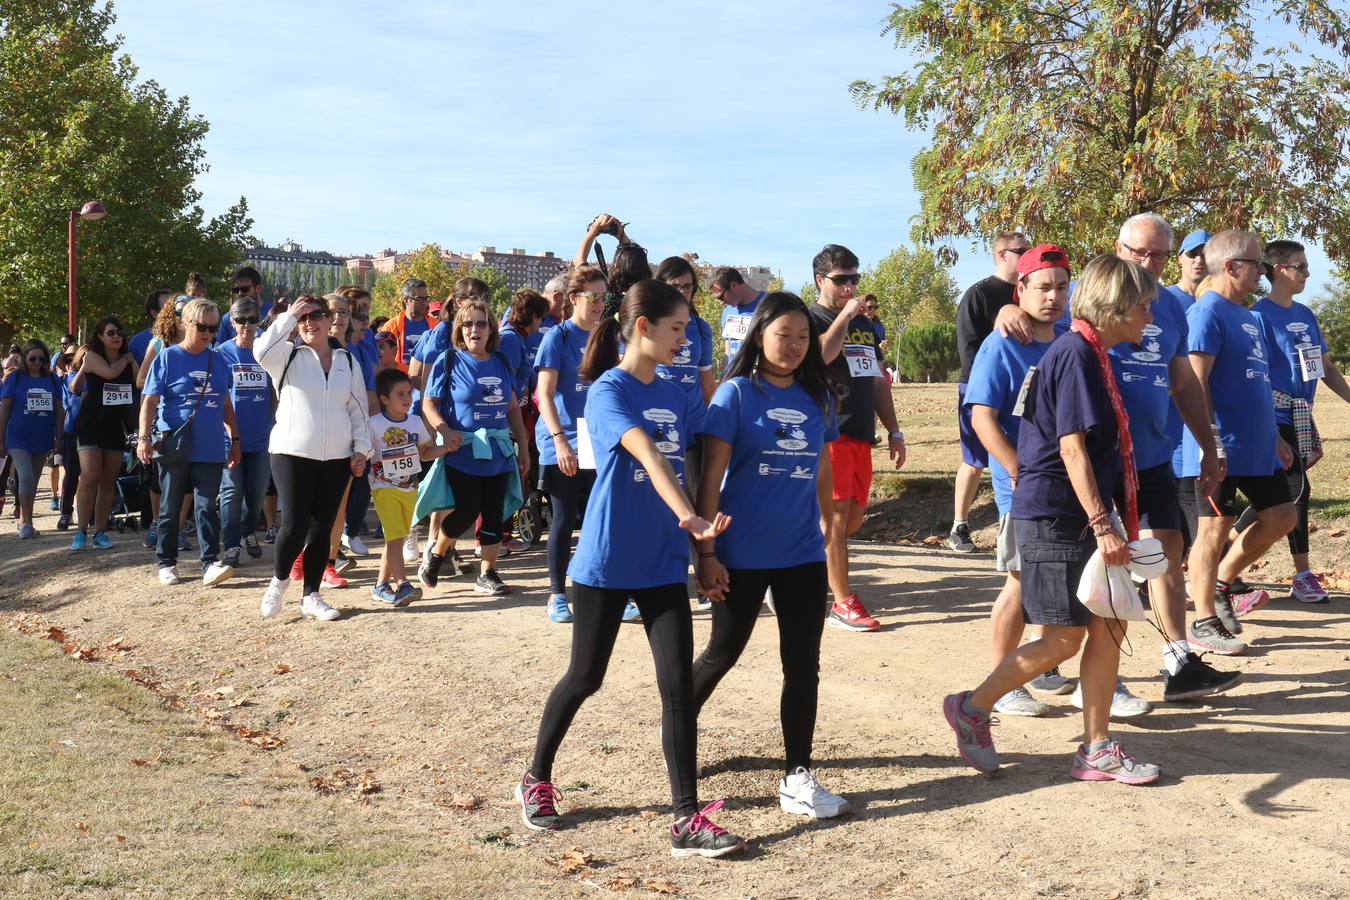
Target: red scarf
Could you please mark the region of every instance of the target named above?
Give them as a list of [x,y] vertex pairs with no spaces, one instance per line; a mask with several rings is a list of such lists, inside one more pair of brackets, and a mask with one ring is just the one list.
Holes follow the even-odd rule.
[[1083,337],[1095,353],[1112,406],[1118,430],[1118,437],[1125,487],[1126,506],[1124,523],[1128,540],[1137,540],[1139,536],[1137,497],[1139,484],[1134,459],[1132,440],[1129,429],[1129,421],[1107,353],[1095,328],[1085,320],[1074,318],[1071,325],[1071,330]]

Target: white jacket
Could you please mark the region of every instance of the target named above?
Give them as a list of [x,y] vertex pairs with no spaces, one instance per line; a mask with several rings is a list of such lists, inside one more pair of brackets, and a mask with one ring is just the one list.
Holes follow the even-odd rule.
[[369,457],[371,450],[367,412],[368,402],[362,370],[352,353],[334,349],[329,372],[325,374],[316,352],[303,343],[296,344],[289,339],[298,322],[290,312],[282,312],[258,339],[254,348],[255,358],[271,377],[278,394],[279,402],[269,444],[270,453],[291,455],[317,460],[347,458],[357,452]]

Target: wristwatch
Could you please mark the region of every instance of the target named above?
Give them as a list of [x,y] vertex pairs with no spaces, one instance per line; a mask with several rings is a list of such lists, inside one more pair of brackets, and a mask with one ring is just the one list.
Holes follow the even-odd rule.
[[889,439],[900,441],[902,444],[905,440],[904,431],[893,431],[889,433]]

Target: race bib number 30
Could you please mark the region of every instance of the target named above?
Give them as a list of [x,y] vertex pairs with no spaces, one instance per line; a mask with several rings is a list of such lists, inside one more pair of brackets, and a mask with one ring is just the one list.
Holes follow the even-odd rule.
[[26,412],[31,413],[49,413],[53,411],[53,394],[49,391],[38,389],[30,389],[26,396]]
[[415,443],[396,447],[387,448],[381,451],[381,462],[386,480],[403,482],[421,472],[421,464],[419,452]]
[[117,406],[132,405],[132,389],[131,385],[113,384],[104,384],[103,389],[103,406]]
[[237,390],[261,390],[266,388],[266,372],[260,365],[238,364],[232,367],[233,387]]
[[1314,345],[1300,345],[1297,350],[1302,378],[1305,382],[1318,380],[1325,378],[1325,366],[1322,354],[1322,347]]
[[881,372],[873,348],[866,345],[851,345],[845,345],[844,351],[850,376],[855,378],[870,377],[881,377]]

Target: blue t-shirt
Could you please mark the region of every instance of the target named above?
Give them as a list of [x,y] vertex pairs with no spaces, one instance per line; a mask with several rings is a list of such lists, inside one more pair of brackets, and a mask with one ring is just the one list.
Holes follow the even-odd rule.
[[758,304],[767,293],[762,291],[748,303],[738,306],[724,305],[721,315],[721,331],[727,350],[725,366],[728,367],[740,349],[743,339],[747,333],[750,320]]
[[[574,450],[577,445],[577,432],[576,419],[584,416],[590,382],[579,377],[578,369],[590,334],[569,320],[553,328],[546,334],[537,354],[535,364],[536,370],[549,368],[557,371],[557,387],[553,400],[562,429]],[[547,424],[541,415],[534,426],[540,465],[557,465],[557,452]]]
[[418,339],[414,347],[412,357],[423,363],[424,367],[429,367],[450,347],[450,335],[448,323],[442,322],[431,329],[424,331]]
[[878,344],[885,340],[887,333],[885,324],[880,318],[872,319],[872,325],[876,338]]
[[[1276,452],[1276,429],[1268,362],[1270,356],[1261,322],[1250,311],[1209,290],[1186,312],[1190,331],[1189,348],[1192,353],[1208,354],[1214,358],[1208,383],[1221,443],[1227,456],[1228,475],[1268,475],[1281,469]],[[1199,446],[1188,430],[1183,441],[1183,477],[1199,476]]]
[[[434,329],[429,328],[425,320],[410,318],[405,315],[403,336],[404,344],[402,351],[402,359],[405,365],[412,359],[421,336]],[[444,327],[445,323],[441,322],[437,327]],[[448,328],[447,330],[447,345],[448,343]]]
[[[1270,370],[1272,388],[1313,404],[1319,379],[1304,380],[1302,364],[1299,355],[1300,348],[1320,348],[1325,363],[1328,348],[1314,312],[1306,305],[1296,302],[1286,309],[1267,297],[1254,304],[1251,311],[1264,324],[1267,343],[1271,351]],[[1287,409],[1276,409],[1277,423],[1293,425],[1292,412]]]
[[[184,423],[196,406],[196,413],[189,431],[189,462],[224,463],[227,458],[228,439],[224,437],[224,400],[231,388],[231,370],[212,347],[194,355],[179,345],[173,345],[158,353],[152,362],[144,386],[143,394],[160,396],[156,426],[162,432],[171,431]],[[200,403],[196,398],[201,392]]]
[[729,569],[770,569],[785,568],[825,560],[816,487],[818,460],[823,444],[838,438],[831,397],[828,417],[807,391],[797,383],[783,389],[761,380],[739,376],[719,386],[707,410],[702,433],[726,441],[732,449],[721,491],[720,510],[733,517],[729,528],[715,540],[719,560]]
[[10,398],[12,403],[5,431],[5,440],[7,448],[23,450],[36,454],[45,454],[52,451],[57,430],[56,408],[61,400],[62,390],[59,378],[53,374],[33,376],[24,369],[17,369],[0,385],[0,399]]
[[[230,312],[228,310],[221,316],[220,325],[214,343],[219,346],[237,337],[237,331],[233,325]],[[259,314],[260,320],[266,318],[272,308],[273,304],[269,302],[261,306],[261,310]]]
[[[1015,339],[1004,337],[995,329],[984,339],[973,361],[963,401],[964,406],[979,405],[996,409],[998,424],[1015,448],[1018,443],[1021,418],[1013,413],[1017,399],[1030,367],[1037,365],[1050,347],[1050,342],[1032,342],[1025,346]],[[1013,489],[1010,474],[991,452],[989,459],[996,504],[1000,516],[1007,515],[1011,509]]]
[[619,442],[624,433],[634,427],[643,429],[683,483],[684,454],[691,437],[703,428],[704,407],[694,396],[660,377],[646,384],[616,366],[604,374],[588,389],[585,414],[597,464],[597,476],[587,504],[585,523],[568,572],[574,582],[600,588],[639,589],[686,582],[689,563],[689,539],[675,515],[655,491],[648,473]]
[[363,334],[361,339],[348,348],[358,360],[362,362],[363,368],[368,366],[372,373],[377,370],[379,362],[379,351],[375,341],[373,331],[367,329]]
[[535,354],[530,351],[527,338],[522,338],[511,326],[507,326],[500,331],[498,351],[504,358],[513,374],[513,386],[518,400],[528,395],[530,377],[533,371],[533,359]]
[[130,338],[128,345],[130,351],[137,365],[140,366],[144,359],[145,355],[153,336],[151,329],[148,328]]
[[[1183,465],[1182,437],[1185,427],[1175,403],[1169,404],[1166,434],[1172,449],[1172,466],[1175,477],[1181,477]],[[1160,293],[1169,293],[1176,301],[1183,318],[1195,302],[1195,297],[1185,291],[1178,285],[1162,287]],[[1187,321],[1187,351],[1189,347],[1189,321]]]
[[1128,416],[1136,467],[1140,471],[1169,463],[1176,445],[1167,433],[1169,414],[1176,415],[1170,395],[1169,365],[1174,358],[1187,355],[1188,327],[1184,312],[1172,293],[1162,289],[1151,307],[1153,321],[1144,328],[1141,341],[1137,344],[1122,342],[1108,350],[1118,387]]
[[1026,399],[1017,444],[1019,476],[1012,500],[1011,515],[1019,519],[1062,517],[1085,523],[1086,515],[1071,484],[1059,449],[1061,436],[1084,432],[1087,451],[1100,499],[1109,507],[1121,466],[1117,424],[1096,354],[1084,338],[1070,331],[1057,338],[1041,358]]
[[236,338],[220,345],[218,361],[227,365],[230,375],[230,397],[235,411],[240,437],[240,451],[249,453],[267,450],[273,421],[271,408],[272,386],[270,377],[257,362],[252,350],[239,345]]
[[[508,408],[512,400],[512,372],[500,354],[492,353],[487,360],[479,360],[467,351],[444,352],[433,364],[427,384],[427,396],[436,398],[439,411],[452,429],[468,434],[484,429],[509,429]],[[447,465],[467,474],[486,476],[508,471],[516,464],[513,457],[506,456],[494,440],[487,441],[493,455],[488,459],[475,459],[473,442],[466,438],[459,449],[445,457]],[[446,397],[447,364],[451,366],[449,398]]]
[[74,433],[75,429],[74,421],[79,411],[82,399],[81,395],[74,394],[71,388],[77,373],[72,372],[59,379],[61,389],[64,414],[63,432],[69,434]]
[[658,376],[672,381],[694,394],[702,401],[701,372],[712,368],[713,351],[711,326],[698,315],[691,315],[686,331],[687,343],[678,351],[671,365],[657,365]]

